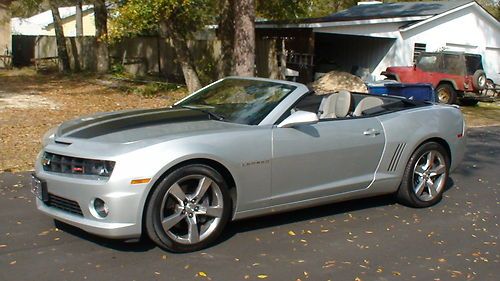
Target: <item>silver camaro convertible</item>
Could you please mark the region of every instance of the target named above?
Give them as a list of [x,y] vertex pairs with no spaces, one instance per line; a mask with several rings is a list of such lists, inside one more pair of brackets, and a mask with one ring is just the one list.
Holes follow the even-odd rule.
[[137,238],[144,234],[164,249],[177,252],[196,251],[214,242],[229,221],[357,198],[394,193],[402,203],[414,207],[429,207],[441,199],[449,174],[462,161],[465,144],[465,124],[460,110],[454,107],[385,96],[374,96],[344,91],[319,96],[302,84],[268,79],[230,77],[218,81],[190,95],[169,108],[125,111],[98,114],[68,121],[48,132],[44,138],[44,146],[37,159],[32,188],[38,209],[56,219],[98,235],[114,238]]

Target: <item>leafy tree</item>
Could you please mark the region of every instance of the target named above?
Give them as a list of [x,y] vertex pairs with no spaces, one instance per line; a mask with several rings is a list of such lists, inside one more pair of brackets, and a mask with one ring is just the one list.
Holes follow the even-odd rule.
[[176,54],[176,58],[182,69],[186,84],[190,92],[200,88],[201,84],[198,75],[188,44],[188,40],[193,38],[194,33],[202,29],[205,25],[213,22],[213,12],[215,9],[215,1],[211,0],[153,0],[149,1],[135,0],[130,0],[119,6],[116,12],[116,16],[112,18],[110,32],[111,39],[115,40],[125,37],[137,35],[148,31],[157,30],[164,36],[170,39]]

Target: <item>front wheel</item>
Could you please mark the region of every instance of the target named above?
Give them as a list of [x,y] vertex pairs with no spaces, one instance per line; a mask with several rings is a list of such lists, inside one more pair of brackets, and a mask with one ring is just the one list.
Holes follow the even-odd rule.
[[227,185],[221,175],[215,170],[208,166],[202,165],[189,165],[178,169],[169,174],[156,186],[146,207],[145,223],[148,235],[157,245],[169,251],[176,252],[190,252],[202,249],[208,246],[218,237],[229,220],[232,207]]
[[445,188],[449,173],[449,168],[450,162],[446,151],[440,144],[433,142],[428,142],[419,147],[413,154],[407,164],[400,187],[398,191],[397,196],[400,202],[409,206],[419,208],[431,206],[440,201]]

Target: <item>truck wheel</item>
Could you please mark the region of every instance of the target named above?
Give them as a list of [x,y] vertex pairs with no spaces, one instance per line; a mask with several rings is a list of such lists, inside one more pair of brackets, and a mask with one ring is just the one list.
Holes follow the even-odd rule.
[[448,84],[440,84],[436,89],[436,93],[438,97],[438,102],[448,104],[452,104],[456,103],[457,96],[456,92],[452,86]]
[[476,70],[473,76],[472,83],[475,89],[482,90],[486,87],[486,83],[487,81],[485,72],[482,70]]

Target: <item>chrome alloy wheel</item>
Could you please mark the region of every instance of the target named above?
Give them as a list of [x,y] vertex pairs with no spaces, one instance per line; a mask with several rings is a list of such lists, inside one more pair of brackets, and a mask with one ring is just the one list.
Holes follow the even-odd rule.
[[162,227],[169,238],[180,244],[195,244],[202,241],[212,233],[220,223],[223,212],[223,197],[221,189],[213,180],[206,176],[202,175],[190,175],[180,179],[170,186],[163,198],[160,210],[160,219]]
[[445,158],[438,150],[430,150],[422,155],[415,164],[413,171],[413,191],[417,198],[423,201],[430,201],[440,194],[441,190],[443,189],[446,182],[447,174],[447,170]]

